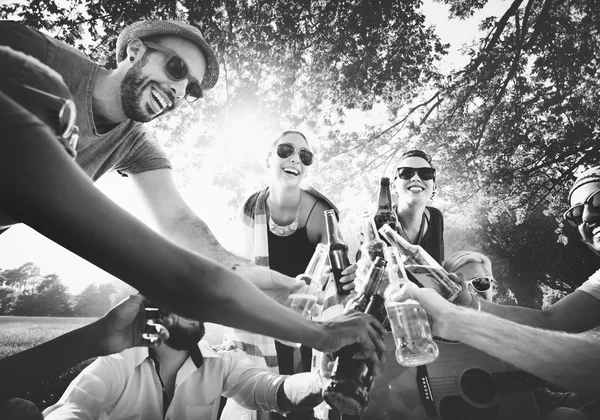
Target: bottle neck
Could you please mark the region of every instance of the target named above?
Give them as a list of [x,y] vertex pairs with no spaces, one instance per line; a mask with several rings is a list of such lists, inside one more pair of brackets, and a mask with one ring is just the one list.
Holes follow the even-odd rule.
[[378,209],[383,210],[387,210],[392,211],[392,204],[390,186],[389,182],[385,183],[381,182],[380,189],[378,201]]
[[332,210],[325,212],[326,226],[328,238],[330,244],[343,242],[341,239],[335,214]]

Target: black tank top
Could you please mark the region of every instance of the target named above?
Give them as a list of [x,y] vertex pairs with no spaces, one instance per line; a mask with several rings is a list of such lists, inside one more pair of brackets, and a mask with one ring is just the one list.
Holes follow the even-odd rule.
[[[270,268],[288,276],[294,277],[304,272],[315,250],[316,244],[311,244],[308,237],[306,223],[304,227],[299,228],[291,235],[284,237],[277,236],[268,230],[268,240],[269,264]],[[287,346],[275,341],[280,374],[293,374],[293,348]],[[300,351],[302,360],[303,369],[306,373],[310,371],[312,349],[302,346]],[[307,224],[310,219],[313,210],[316,205],[316,201],[309,213],[307,220]]]

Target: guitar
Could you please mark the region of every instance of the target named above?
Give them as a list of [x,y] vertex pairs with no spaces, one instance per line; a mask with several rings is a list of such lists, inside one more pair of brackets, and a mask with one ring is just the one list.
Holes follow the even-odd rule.
[[[389,333],[386,338],[386,345],[390,352],[381,373],[375,380],[370,393],[370,401],[364,413],[360,416],[361,420],[426,420],[430,419],[451,420],[530,420],[539,418],[537,403],[531,390],[548,386],[548,383],[511,365],[467,345],[460,343],[437,341],[440,353],[438,359],[424,367],[407,368],[398,364],[394,355],[395,345]],[[500,338],[497,345],[502,345]]]

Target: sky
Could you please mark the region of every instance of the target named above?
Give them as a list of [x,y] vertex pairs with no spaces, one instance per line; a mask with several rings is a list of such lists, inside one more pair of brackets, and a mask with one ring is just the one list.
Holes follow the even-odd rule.
[[[18,225],[0,236],[0,269],[16,268],[28,262],[32,262],[40,268],[42,275],[57,274],[74,295],[91,283],[102,283],[116,280],[115,278],[23,225]],[[450,53],[441,65],[456,68],[466,65],[466,59],[459,54],[461,47],[478,36],[478,24],[484,16],[498,16],[506,10],[508,1],[491,0],[485,8],[467,21],[448,20],[448,10],[446,6],[429,0],[425,0],[423,6],[427,25],[434,25],[443,43],[451,43]],[[227,231],[226,221],[232,216],[233,210],[223,212],[228,197],[227,193],[206,182],[210,177],[202,176],[202,170],[190,179],[180,191],[192,209],[207,222],[217,237],[226,245]],[[130,181],[112,173],[101,178],[96,184],[98,188],[122,207],[152,227],[152,220],[145,211],[140,199]],[[243,127],[245,131],[239,133],[233,128],[231,133],[226,133],[227,137],[245,143],[237,145],[227,141],[223,147],[223,153],[228,153],[227,147],[235,147],[249,153],[248,146],[252,144],[248,137],[249,132],[259,135],[257,125],[253,131],[251,122],[247,121],[243,124],[232,124],[232,127]],[[209,172],[211,164],[207,163],[204,170]],[[178,185],[184,184],[175,178]]]

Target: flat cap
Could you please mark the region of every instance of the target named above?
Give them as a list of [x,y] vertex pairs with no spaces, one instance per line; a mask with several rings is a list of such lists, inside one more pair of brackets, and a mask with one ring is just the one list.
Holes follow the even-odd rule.
[[124,28],[118,36],[116,46],[116,54],[117,62],[120,62],[126,58],[126,47],[132,40],[137,38],[142,40],[147,37],[165,35],[179,36],[187,39],[193,42],[200,48],[206,59],[207,65],[205,74],[201,84],[202,90],[207,90],[215,86],[218,79],[219,73],[219,68],[217,59],[213,51],[203,38],[201,31],[197,28],[183,21],[177,20],[142,20],[134,23]]

